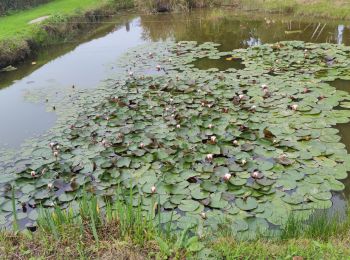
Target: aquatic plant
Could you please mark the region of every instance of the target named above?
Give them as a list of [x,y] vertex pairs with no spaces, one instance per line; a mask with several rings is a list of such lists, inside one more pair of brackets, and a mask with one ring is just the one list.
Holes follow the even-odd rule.
[[[215,229],[224,221],[229,221],[232,233],[247,237],[266,232],[270,224],[284,227],[292,212],[298,219],[307,220],[315,209],[326,209],[332,206],[332,192],[340,191],[345,187],[340,180],[345,179],[350,166],[349,157],[334,125],[349,122],[350,112],[345,109],[350,96],[324,82],[338,78],[349,79],[349,59],[350,48],[331,44],[312,44],[300,42],[284,42],[225,52],[219,52],[213,43],[198,44],[194,42],[162,42],[132,50],[123,57],[121,64],[125,69],[125,75],[113,83],[80,99],[79,110],[69,123],[63,122],[56,134],[34,145],[26,154],[31,160],[18,159],[15,167],[9,163],[0,181],[1,224],[7,225],[11,224],[13,208],[10,194],[15,196],[17,218],[20,223],[37,220],[36,205],[51,208],[54,204],[64,208],[83,195],[84,189],[108,200],[121,200],[145,212],[154,211],[153,218],[163,227],[170,223],[171,230],[184,230],[188,228]],[[239,70],[232,68],[222,72],[216,69],[198,70],[192,63],[201,58],[219,59],[228,57],[241,60],[245,67]],[[10,183],[15,184],[16,190],[12,190]],[[23,204],[29,210],[24,213]]]

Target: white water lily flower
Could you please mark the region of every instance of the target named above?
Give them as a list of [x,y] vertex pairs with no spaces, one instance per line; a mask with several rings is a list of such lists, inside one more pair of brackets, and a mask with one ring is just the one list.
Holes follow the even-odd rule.
[[240,94],[239,97],[239,99],[243,99],[245,96],[242,94]]
[[254,178],[258,178],[260,176],[260,172],[256,171],[255,170],[252,174],[253,179]]
[[213,158],[213,154],[207,154],[206,159],[207,157],[207,160],[211,161]]
[[52,148],[56,145],[55,144],[54,142],[50,142],[49,145],[50,148]]
[[261,88],[266,89],[268,88],[267,84],[263,84],[262,83]]
[[298,109],[298,105],[296,104],[294,104],[291,106],[292,110],[296,111]]
[[156,68],[159,72],[161,70],[161,66],[159,65],[157,65]]
[[52,183],[48,183],[48,188],[51,189],[53,188],[53,184]]
[[156,192],[156,188],[157,187],[153,186],[151,188],[151,193],[155,193]]
[[238,145],[238,141],[236,140],[234,140],[233,143],[234,145]]
[[34,177],[36,176],[36,172],[35,171],[31,171],[31,176]]
[[244,166],[245,165],[247,161],[244,159],[242,159],[241,162]]
[[178,128],[181,128],[181,126],[182,125],[178,124],[177,123],[176,128],[180,129]]
[[225,182],[226,181],[229,181],[232,176],[230,173],[226,173],[223,178]]
[[205,212],[201,212],[200,215],[203,219],[206,219],[207,217]]
[[140,143],[139,147],[140,145],[140,148],[144,148],[145,147],[144,143]]
[[53,155],[56,157],[60,156],[59,155],[59,152],[58,151],[54,151]]
[[210,142],[216,142],[216,136],[211,136],[210,140],[212,141]]
[[211,124],[209,124],[208,127],[210,129],[214,126]]
[[129,76],[133,76],[134,74],[131,70],[129,73]]

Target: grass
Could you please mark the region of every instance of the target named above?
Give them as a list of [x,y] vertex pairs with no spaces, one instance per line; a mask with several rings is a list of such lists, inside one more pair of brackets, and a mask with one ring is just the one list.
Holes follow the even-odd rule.
[[350,2],[346,0],[336,0],[332,1],[326,0],[309,0],[311,1],[303,0],[222,0],[220,4],[230,4],[234,3],[244,9],[248,9],[252,10],[273,12],[284,13],[291,13],[297,15],[311,16],[316,17],[332,19],[350,19]]
[[[0,18],[0,69],[9,65],[14,65],[18,62],[24,60],[29,57],[35,55],[36,51],[42,47],[51,45],[66,41],[71,39],[81,32],[97,24],[102,20],[122,9],[128,8],[133,6],[133,0],[128,0],[56,0],[31,9],[22,11],[6,16]],[[32,20],[45,16],[51,16],[40,24],[27,24]]]
[[36,26],[36,25],[27,24],[31,21],[37,18],[50,15],[73,15],[78,9],[82,12],[96,8],[100,7],[105,4],[109,2],[108,0],[83,0],[85,1],[77,0],[55,0],[55,1],[42,5],[38,7],[18,12],[8,16],[0,17],[0,40],[21,36],[22,37],[30,36],[32,31]]
[[[143,259],[211,259],[263,259],[348,259],[350,252],[350,209],[346,218],[341,220],[337,215],[330,217],[324,212],[318,212],[306,224],[294,217],[289,218],[281,233],[281,237],[269,238],[261,236],[249,241],[245,240],[237,240],[234,235],[228,233],[224,230],[213,233],[206,233],[200,238],[188,230],[176,233],[169,225],[160,230],[158,217],[154,217],[157,210],[157,199],[155,198],[148,213],[144,215],[139,207],[134,207],[127,201],[132,201],[132,192],[128,198],[115,196],[115,202],[109,202],[103,203],[95,196],[85,193],[79,203],[67,209],[56,208],[52,210],[40,209],[38,224],[38,230],[33,233],[27,230],[21,232],[17,231],[0,231],[0,254],[3,259]],[[101,205],[105,205],[102,209]]]
[[160,7],[166,7],[172,11],[187,10],[191,8],[202,7],[223,6],[227,6],[240,9],[278,13],[292,13],[296,15],[301,15],[326,18],[331,19],[350,19],[350,2],[347,0],[336,0],[332,1],[328,0],[257,0],[177,0],[168,0],[159,2],[155,0],[134,0],[137,6],[142,9],[154,12]]

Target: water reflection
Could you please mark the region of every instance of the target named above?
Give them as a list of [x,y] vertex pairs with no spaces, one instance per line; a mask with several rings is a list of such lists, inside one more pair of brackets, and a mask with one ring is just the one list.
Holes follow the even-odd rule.
[[344,25],[338,25],[338,31],[337,42],[338,44],[342,44],[343,42],[343,35],[345,27]]
[[[69,52],[51,61],[47,62],[47,60],[39,61],[38,69],[33,72],[29,75],[22,78],[0,91],[0,120],[1,124],[0,131],[0,147],[18,147],[26,138],[36,136],[42,134],[54,124],[56,117],[54,113],[47,113],[44,104],[36,104],[25,101],[23,96],[26,91],[30,89],[43,88],[47,89],[60,88],[64,89],[70,86],[74,85],[78,88],[92,88],[98,86],[102,80],[107,78],[114,69],[112,65],[120,54],[125,52],[129,48],[144,43],[141,37],[142,30],[138,25],[140,20],[134,19],[126,26],[120,26],[112,25],[114,28],[110,34],[111,28],[107,31],[93,39],[76,47],[71,45],[63,48]],[[8,76],[1,79],[3,81],[16,79],[16,75],[21,78],[22,69],[4,75]],[[32,70],[31,64],[24,64],[23,70]],[[51,57],[57,54],[53,51]],[[57,48],[61,55],[61,48]]]
[[177,40],[194,40],[200,42],[212,41],[221,43],[221,50],[225,51],[237,48],[252,46],[264,43],[272,43],[285,40],[300,40],[310,42],[325,42],[350,44],[349,31],[344,25],[343,21],[325,21],[311,20],[307,18],[276,15],[269,14],[268,20],[264,14],[256,14],[251,12],[246,14],[238,13],[231,11],[223,10],[205,11],[201,10],[188,14],[180,14],[145,16],[141,16],[141,25],[144,30],[143,36],[154,41],[163,40],[169,38],[173,38]]
[[250,37],[249,40],[244,40],[243,43],[248,46],[250,47],[257,46],[261,45],[262,43],[260,38],[256,38]]

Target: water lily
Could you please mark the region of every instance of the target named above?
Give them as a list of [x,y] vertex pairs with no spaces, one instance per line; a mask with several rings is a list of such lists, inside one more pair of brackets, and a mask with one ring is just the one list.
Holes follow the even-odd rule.
[[48,189],[50,189],[50,191],[53,187],[53,184],[52,183],[48,183],[47,187],[48,185]]
[[237,140],[234,140],[233,143],[236,147],[238,144],[239,144]]
[[212,161],[213,159],[213,154],[208,154],[207,153],[206,158],[208,161]]
[[160,71],[161,70],[161,66],[159,65],[156,66],[157,71]]
[[101,142],[103,146],[107,146],[107,142],[104,138],[102,141],[103,142]]
[[212,143],[216,143],[216,138],[217,140],[216,136],[211,136],[210,140]]
[[241,94],[238,96],[241,101],[245,96],[242,94]]
[[133,77],[132,76],[135,74],[131,71],[129,71],[129,76]]
[[242,159],[241,162],[242,165],[244,165],[248,162],[244,159]]
[[182,125],[178,124],[177,123],[176,128],[180,129],[178,128],[181,128],[181,126]]
[[213,128],[213,126],[214,125],[210,124],[208,126],[209,129]]
[[255,179],[259,179],[263,177],[262,173],[260,171],[256,170],[254,170],[251,175],[251,177]]
[[56,143],[52,142],[51,142],[50,141],[49,146],[51,149],[56,145]]
[[153,195],[156,191],[156,188],[157,187],[153,186],[151,188],[151,192]]
[[201,212],[200,215],[203,219],[206,219],[207,217],[205,212]]
[[223,178],[225,182],[226,181],[229,181],[232,176],[230,173],[226,173]]
[[53,153],[54,157],[58,157],[59,156],[59,152],[58,151],[54,151]]
[[262,84],[261,87],[263,89],[267,89],[268,88],[267,84]]
[[145,147],[145,144],[144,143],[140,143],[139,147],[141,148],[141,149]]
[[31,171],[31,176],[34,177],[36,176],[36,172],[35,171]]
[[296,111],[298,109],[298,105],[297,104],[293,104],[291,107],[292,110]]

